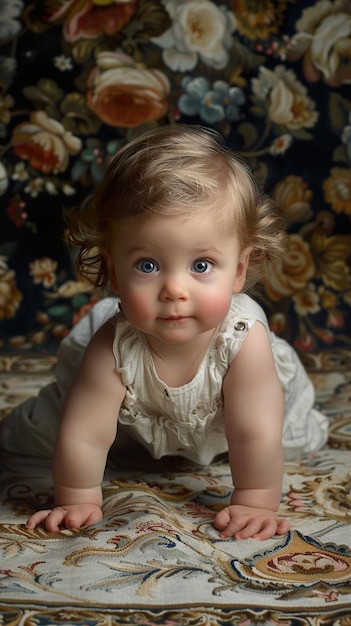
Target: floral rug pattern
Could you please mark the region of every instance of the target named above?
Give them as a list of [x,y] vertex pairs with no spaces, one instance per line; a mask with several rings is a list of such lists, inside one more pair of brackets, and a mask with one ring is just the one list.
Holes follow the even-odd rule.
[[[52,502],[50,465],[24,459],[3,458],[0,483],[0,623],[13,626],[42,626],[61,623],[79,626],[134,624],[180,626],[217,626],[262,624],[272,626],[279,624],[325,626],[349,626],[351,613],[351,496],[351,352],[340,349],[308,356],[307,366],[317,390],[317,404],[330,416],[330,436],[328,446],[317,454],[286,465],[281,510],[292,520],[292,529],[288,535],[261,543],[251,540],[240,542],[221,540],[212,524],[215,513],[229,498],[231,486],[229,466],[224,458],[208,467],[199,467],[176,458],[155,462],[136,451],[118,465],[107,469],[104,484],[104,521],[82,530],[50,533],[41,528],[29,532],[24,525],[28,513],[40,505]],[[55,357],[21,356],[10,355],[0,358],[0,414],[4,417],[15,404],[34,393],[54,376]]]

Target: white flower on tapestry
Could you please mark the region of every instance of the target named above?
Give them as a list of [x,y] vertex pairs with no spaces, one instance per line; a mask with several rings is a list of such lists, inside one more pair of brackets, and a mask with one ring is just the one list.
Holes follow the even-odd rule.
[[229,57],[228,53],[233,43],[232,34],[236,27],[236,23],[233,13],[223,6],[219,6],[208,0],[161,0],[172,21],[172,26],[160,36],[151,40],[163,49],[162,57],[165,64],[173,71],[183,71],[192,70],[197,64],[199,59],[206,65],[218,69],[222,69],[227,65]]
[[25,192],[29,194],[32,198],[36,198],[43,191],[44,187],[44,179],[40,177],[38,177],[34,179],[31,179],[24,189]]
[[273,123],[287,128],[292,131],[305,128],[312,128],[318,120],[319,115],[316,110],[315,103],[308,97],[306,88],[297,79],[295,73],[291,70],[287,70],[283,65],[279,65],[272,71],[265,67],[261,66],[259,70],[259,77],[252,79],[252,90],[255,98],[262,107],[266,107],[269,118]]
[[71,132],[66,130],[62,124],[53,118],[49,118],[44,111],[33,111],[30,116],[30,120],[22,123],[15,127],[12,138],[12,144],[16,155],[21,159],[28,161],[32,168],[47,174],[51,172],[55,174],[65,171],[68,167],[70,154],[76,154],[81,150],[82,144],[81,140],[77,137],[73,136]]
[[8,187],[8,177],[7,172],[2,162],[0,160],[0,195],[3,195],[6,191]]
[[64,183],[62,186],[62,190],[65,196],[71,196],[75,194],[76,193],[76,189],[67,183]]
[[30,275],[33,276],[33,280],[34,284],[43,284],[44,287],[48,288],[53,286],[56,282],[56,271],[58,263],[55,261],[47,257],[43,257],[36,260],[29,264],[30,270]]
[[23,182],[27,181],[29,179],[29,175],[26,167],[26,163],[23,161],[16,163],[11,177],[13,181],[14,180],[17,180]]
[[301,19],[296,22],[297,33],[291,38],[288,59],[294,61],[303,57],[303,71],[307,80],[314,83],[321,79],[332,88],[351,83],[351,58],[350,54],[351,34],[351,8],[349,0],[321,0],[303,10]]
[[58,193],[57,189],[55,185],[52,181],[46,181],[45,184],[45,190],[48,194],[53,195],[57,195]]
[[269,150],[272,155],[275,156],[284,154],[291,145],[293,140],[292,136],[289,134],[285,133],[273,141],[271,145]]
[[182,82],[185,93],[181,95],[178,101],[178,106],[181,113],[192,116],[199,115],[202,120],[210,124],[222,121],[226,119],[231,121],[240,119],[240,111],[239,107],[245,102],[245,97],[243,91],[239,88],[235,86],[230,86],[227,82],[220,80],[215,81],[212,86],[206,77],[194,77],[196,78],[185,77]]
[[72,298],[77,295],[92,292],[94,289],[93,285],[88,284],[88,283],[77,280],[68,280],[59,286],[56,293],[51,295],[54,298],[58,297],[65,298]]
[[21,13],[23,8],[23,4],[22,0],[3,0],[0,3],[0,42],[2,43],[7,41],[18,35],[22,28],[21,22],[15,18],[19,17],[20,13]]
[[73,69],[73,65],[72,60],[71,58],[66,56],[62,54],[55,57],[54,58],[54,66],[58,69],[63,72],[65,71],[69,71]]

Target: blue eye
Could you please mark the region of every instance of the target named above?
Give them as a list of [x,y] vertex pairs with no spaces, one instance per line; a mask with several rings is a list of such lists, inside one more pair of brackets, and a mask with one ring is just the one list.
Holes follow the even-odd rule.
[[136,267],[138,271],[148,274],[153,273],[158,271],[158,268],[156,264],[153,260],[149,259],[144,259],[136,263]]
[[192,269],[195,273],[207,273],[211,270],[213,266],[212,262],[206,259],[199,259],[194,262]]

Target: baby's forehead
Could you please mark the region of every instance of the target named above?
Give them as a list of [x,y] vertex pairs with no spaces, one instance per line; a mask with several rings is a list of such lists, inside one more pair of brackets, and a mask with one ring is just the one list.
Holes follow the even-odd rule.
[[155,207],[148,212],[143,212],[111,220],[111,230],[118,235],[122,235],[128,231],[132,233],[141,229],[150,230],[154,228],[155,224],[159,225],[163,223],[167,227],[168,224],[171,229],[176,224],[190,228],[197,224],[210,224],[212,229],[216,231],[223,231],[223,234],[228,234],[228,231],[235,231],[239,220],[239,213],[234,206],[229,206],[226,201],[221,202],[215,201],[200,205],[180,206],[171,204],[160,207]]
[[238,230],[236,226],[220,220],[216,211],[209,210],[205,212],[198,211],[184,214],[182,212],[169,214],[159,213],[151,215],[132,216],[118,221],[110,238],[110,243],[115,249],[119,248],[122,255],[140,252],[151,254],[153,250],[169,245],[169,249],[178,250],[185,249],[195,251],[200,255],[215,249],[220,250],[222,242],[233,241],[239,241]]

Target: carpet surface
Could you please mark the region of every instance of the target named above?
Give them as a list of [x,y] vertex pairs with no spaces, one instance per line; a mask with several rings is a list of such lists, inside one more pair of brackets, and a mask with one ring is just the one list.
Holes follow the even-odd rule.
[[[51,471],[48,464],[27,459],[2,458],[0,479],[0,626],[43,626],[49,624],[68,624],[79,626],[131,624],[181,626],[277,625],[350,626],[351,619],[351,351],[337,350],[305,356],[305,364],[316,387],[318,407],[330,417],[330,435],[328,445],[318,453],[286,465],[280,512],[291,519],[292,529],[288,535],[263,542],[221,540],[212,523],[217,510],[227,503],[231,492],[231,477],[226,458],[206,467],[200,467],[176,458],[155,462],[136,449],[117,466],[107,468],[104,483],[104,521],[79,531],[46,532],[42,527],[31,532],[25,528],[26,517],[37,507],[52,503]],[[0,358],[0,408],[1,416],[53,378],[55,357],[5,355]]]

